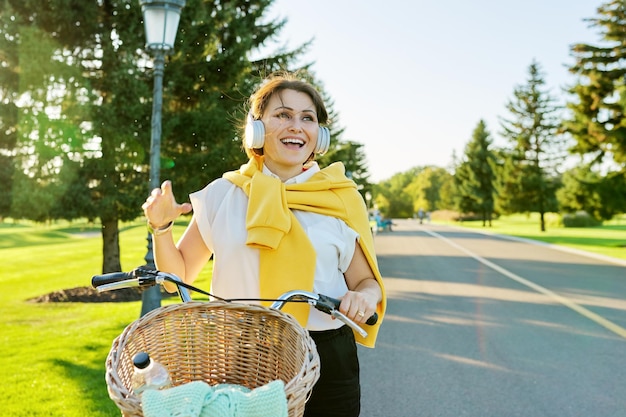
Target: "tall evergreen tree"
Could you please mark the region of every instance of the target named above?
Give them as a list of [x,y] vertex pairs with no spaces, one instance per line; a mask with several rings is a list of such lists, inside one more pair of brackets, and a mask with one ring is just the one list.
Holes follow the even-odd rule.
[[[568,90],[575,97],[566,105],[571,111],[571,118],[563,122],[563,129],[572,135],[577,142],[571,150],[575,153],[582,155],[596,174],[596,189],[614,189],[602,197],[602,204],[609,207],[617,208],[618,212],[626,211],[622,196],[626,194],[626,67],[622,64],[626,58],[626,3],[622,0],[612,0],[597,8],[598,17],[586,19],[601,34],[601,45],[579,44],[573,45],[571,51],[576,63],[570,67],[570,72],[578,76],[579,82]],[[614,210],[595,211],[604,218],[610,218]],[[591,177],[586,175],[577,179],[582,186]]]
[[506,212],[538,212],[540,216],[540,230],[545,231],[545,213],[556,210],[555,192],[559,183],[558,168],[565,156],[563,140],[556,132],[559,125],[558,113],[560,109],[555,100],[544,87],[545,83],[539,64],[534,60],[528,68],[529,77],[526,84],[514,88],[514,98],[508,102],[506,107],[510,114],[510,118],[501,118],[502,136],[510,142],[506,153],[505,161],[501,164],[498,174],[497,190],[499,207]]
[[490,148],[492,142],[484,120],[480,120],[473,133],[471,141],[466,144],[464,158],[455,171],[456,206],[461,213],[479,213],[484,226],[488,223],[490,227],[494,208],[494,156]]
[[[31,46],[42,45],[40,55],[30,53],[29,58],[20,62],[19,83],[32,99],[23,108],[19,131],[23,132],[18,145],[22,151],[36,150],[35,154],[23,153],[22,161],[39,160],[39,167],[49,167],[50,181],[60,174],[65,154],[73,157],[67,166],[80,171],[78,176],[65,170],[64,178],[72,178],[72,187],[50,187],[43,180],[42,169],[32,175],[16,175],[19,180],[28,184],[34,177],[39,190],[54,198],[41,199],[44,204],[66,201],[60,193],[76,192],[79,178],[83,180],[83,193],[90,196],[102,225],[103,247],[103,272],[120,270],[118,221],[134,219],[140,212],[140,206],[148,192],[148,169],[152,90],[151,58],[144,50],[144,33],[140,7],[136,0],[104,0],[96,2],[73,0],[4,0],[10,14],[3,13],[0,17],[4,29],[13,20],[18,26],[12,39],[4,33],[7,50],[30,39],[37,39],[39,43],[27,42]],[[162,151],[165,168],[175,166],[167,175],[177,183],[177,194],[183,196],[240,162],[244,155],[237,148],[243,102],[264,74],[280,68],[287,68],[299,51],[284,51],[255,62],[250,62],[249,55],[276,37],[284,21],[268,21],[264,16],[272,0],[238,0],[234,1],[188,0],[182,14],[175,48],[166,65],[164,84]],[[55,90],[66,93],[51,103],[49,92]],[[51,207],[40,216],[45,218],[61,211]],[[94,216],[91,207],[85,207],[85,216]],[[53,107],[59,109],[60,117],[47,111]]]
[[[364,150],[364,145],[360,143],[352,141],[345,141],[335,137],[331,136],[333,138],[328,152],[324,155],[317,158],[319,165],[324,166],[336,161],[340,161],[344,163],[346,171],[346,175],[356,183],[359,191],[364,199],[367,192],[371,193],[372,189],[372,185],[369,181],[369,174],[366,162],[366,156]],[[334,133],[331,129],[331,135]]]
[[[594,212],[588,209],[592,206],[600,206],[601,204],[597,195],[592,188],[582,187],[580,182],[576,178],[587,177],[594,177],[593,173],[589,172],[581,172],[582,168],[575,168],[565,172],[563,176],[563,186],[556,192],[559,206],[562,211],[571,213],[585,210],[590,214]],[[596,178],[588,178],[592,180],[596,180]]]
[[[182,198],[205,185],[209,181],[244,162],[245,156],[241,148],[241,135],[244,129],[247,97],[268,73],[289,68],[295,60],[306,48],[306,44],[292,50],[283,50],[251,62],[249,57],[261,47],[276,41],[285,20],[268,21],[265,16],[273,0],[243,0],[229,1],[189,0],[182,12],[180,26],[174,53],[167,63],[164,80],[165,85],[164,96],[162,157],[165,163],[163,174],[174,181],[176,193]],[[312,75],[305,70],[300,74],[307,79],[311,79]]]

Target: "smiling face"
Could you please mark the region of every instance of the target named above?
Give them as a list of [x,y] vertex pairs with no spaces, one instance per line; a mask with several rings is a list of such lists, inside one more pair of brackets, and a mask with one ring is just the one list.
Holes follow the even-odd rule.
[[263,151],[265,157],[264,162],[269,169],[284,181],[301,173],[303,164],[307,161],[315,149],[319,128],[318,118],[313,100],[305,93],[289,89],[285,89],[272,95],[267,104],[262,119],[265,129],[265,139]]

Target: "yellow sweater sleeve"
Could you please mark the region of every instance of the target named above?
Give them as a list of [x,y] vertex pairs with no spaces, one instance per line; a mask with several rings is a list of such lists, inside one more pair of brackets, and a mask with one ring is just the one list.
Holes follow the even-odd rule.
[[377,323],[371,326],[365,325],[363,328],[368,334],[367,338],[363,338],[359,334],[355,332],[356,341],[364,346],[374,348],[379,330],[383,320],[386,309],[386,294],[382,276],[379,270],[377,260],[375,255],[374,242],[369,224],[369,220],[366,207],[358,191],[354,191],[344,190],[342,200],[346,202],[346,218],[342,219],[359,234],[359,244],[364,253],[376,280],[381,288],[382,299],[377,308],[378,319]]

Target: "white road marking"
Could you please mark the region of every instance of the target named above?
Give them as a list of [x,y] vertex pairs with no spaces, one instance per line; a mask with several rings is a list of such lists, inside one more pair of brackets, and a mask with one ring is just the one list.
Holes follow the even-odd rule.
[[551,298],[555,301],[569,308],[621,337],[626,339],[626,329],[616,324],[572,301],[550,290],[511,272],[476,254],[433,231],[423,230],[428,234],[441,240],[471,257],[490,268],[513,280],[534,290]]

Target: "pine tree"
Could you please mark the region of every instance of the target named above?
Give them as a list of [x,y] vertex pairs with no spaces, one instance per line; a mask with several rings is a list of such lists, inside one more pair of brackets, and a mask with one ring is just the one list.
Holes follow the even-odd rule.
[[464,157],[462,161],[455,171],[456,206],[461,213],[479,213],[484,226],[488,223],[490,227],[494,208],[494,172],[493,168],[494,156],[490,148],[492,142],[484,120],[480,120],[473,133],[471,141],[466,145]]
[[[82,191],[91,201],[80,214],[91,217],[94,209],[102,224],[103,250],[103,272],[120,271],[118,221],[135,219],[140,213],[141,204],[149,192],[148,177],[152,90],[151,58],[144,48],[145,39],[140,7],[136,0],[83,1],[79,0],[5,0],[0,25],[3,31],[2,58],[9,66],[0,70],[20,68],[18,86],[30,99],[22,108],[16,149],[24,162],[15,177],[27,187],[12,187],[23,195],[13,197],[13,213],[20,213],[18,202],[28,201],[22,189],[41,199],[39,216],[44,220],[70,211],[57,205],[73,200],[68,195]],[[182,14],[174,52],[167,60],[164,79],[162,150],[165,168],[175,165],[177,169],[164,173],[180,185],[176,194],[181,197],[203,185],[223,171],[237,166],[242,158],[238,136],[244,99],[267,72],[288,67],[300,50],[284,51],[251,63],[249,55],[275,38],[285,21],[268,21],[264,16],[272,0],[188,0]],[[9,60],[5,51],[24,51],[29,54]],[[60,178],[71,179],[67,186],[53,186]],[[2,124],[10,123],[10,117],[2,112]],[[58,116],[47,112],[51,108],[58,109]],[[11,90],[1,85],[3,94]],[[64,166],[64,157],[70,158]]]
[[[598,17],[585,19],[601,33],[602,45],[578,44],[572,46],[571,51],[576,63],[570,67],[570,72],[578,76],[579,82],[568,90],[575,98],[566,105],[571,111],[571,118],[563,122],[563,129],[572,135],[576,142],[572,152],[583,155],[589,166],[581,171],[593,170],[596,175],[595,188],[613,190],[602,195],[602,205],[606,206],[607,210],[596,210],[595,214],[605,219],[610,218],[615,212],[625,212],[623,197],[626,193],[626,71],[623,62],[626,57],[626,3],[622,0],[612,0],[597,8]],[[582,188],[589,179],[588,175],[584,177],[577,177]],[[593,206],[597,203],[590,200],[588,205]]]
[[498,192],[498,206],[505,212],[538,212],[540,216],[540,230],[545,231],[545,213],[556,210],[555,192],[559,183],[558,169],[565,156],[564,144],[561,136],[557,135],[559,107],[554,99],[544,87],[545,83],[539,64],[534,60],[528,68],[529,77],[526,84],[514,88],[514,98],[508,102],[506,107],[510,114],[510,118],[501,118],[502,136],[509,141],[509,146],[505,153],[504,161],[501,161],[496,188]]

